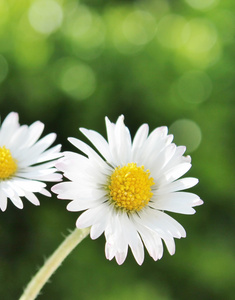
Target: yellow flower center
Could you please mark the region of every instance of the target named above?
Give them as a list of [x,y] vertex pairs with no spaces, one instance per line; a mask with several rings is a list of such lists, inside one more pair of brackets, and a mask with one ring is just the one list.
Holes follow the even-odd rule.
[[17,168],[16,160],[13,158],[9,149],[5,148],[5,146],[1,147],[0,148],[0,180],[2,180],[6,179],[10,177],[16,172]]
[[109,187],[110,195],[111,199],[117,208],[123,209],[129,212],[134,211],[139,211],[148,204],[153,194],[150,187],[154,185],[153,179],[150,175],[149,170],[144,171],[144,166],[137,167],[136,163],[128,163],[128,165],[121,167],[117,167],[111,176],[111,181]]

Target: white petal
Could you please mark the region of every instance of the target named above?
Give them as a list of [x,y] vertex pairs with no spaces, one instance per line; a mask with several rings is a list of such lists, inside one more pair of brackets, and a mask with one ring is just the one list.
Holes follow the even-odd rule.
[[135,223],[135,225],[144,243],[147,250],[148,250],[149,254],[155,261],[162,258],[163,253],[163,248],[162,241],[159,235],[155,232],[151,230],[150,229],[140,225],[140,223]]
[[0,146],[2,146],[7,145],[12,136],[19,127],[19,117],[17,113],[13,112],[10,112],[2,123],[0,130]]
[[118,157],[116,141],[115,134],[115,125],[109,121],[109,120],[106,116],[105,118],[106,128],[108,141],[111,155],[112,155],[113,166],[118,166],[119,164],[119,157]]
[[108,239],[105,244],[105,255],[108,260],[112,260],[114,257],[116,253],[116,250],[113,245]]
[[45,189],[43,189],[45,188],[41,189],[39,193],[45,196],[50,197],[51,197],[51,193]]
[[69,151],[65,151],[63,152],[64,158],[63,157],[58,161],[62,161],[65,159],[63,158],[70,160],[79,161],[79,163],[83,162],[83,161],[87,164],[89,164],[89,159],[83,155],[79,154],[75,152]]
[[30,192],[26,192],[25,195],[26,198],[33,204],[37,206],[41,205],[40,204],[39,200],[38,199],[34,194]]
[[157,216],[158,218],[162,218],[163,221],[164,219],[164,224],[166,224],[166,228],[167,226],[169,232],[171,233],[173,237],[177,238],[181,238],[181,237],[185,238],[186,236],[186,232],[183,226],[173,218],[167,214],[161,212],[157,212]]
[[[84,178],[88,181],[87,179],[87,175],[91,175],[92,178],[96,176],[100,177],[103,173],[100,168],[97,168],[97,165],[93,165],[90,160],[86,157],[85,156],[73,153],[64,152],[64,157],[58,161],[55,165],[57,169],[65,173],[63,175],[73,181],[79,181]],[[102,169],[102,171],[107,171],[103,169]]]
[[18,153],[23,153],[21,152],[26,150],[28,149],[37,141],[41,134],[44,128],[44,124],[39,121],[38,121],[29,126],[24,125],[19,128],[18,131],[16,131],[11,140],[11,143],[14,150],[15,155],[21,155]]
[[29,131],[28,133],[29,135],[26,143],[27,147],[31,147],[37,141],[41,135],[44,129],[44,124],[42,123],[43,122],[37,121],[35,122],[29,126]]
[[39,157],[37,161],[38,163],[46,161],[53,160],[59,158],[63,156],[63,154],[59,152],[61,149],[61,145],[57,145],[53,147],[48,150],[44,151]]
[[103,169],[107,169],[108,167],[108,166],[103,160],[93,149],[83,142],[75,138],[68,138],[69,141],[76,147],[81,151],[87,155],[92,162],[93,163],[99,168]]
[[191,157],[189,156],[183,156],[186,150],[186,147],[184,146],[177,146],[174,155],[172,157],[169,161],[164,168],[163,172],[167,172],[171,169],[172,169],[178,165],[180,165],[184,163],[191,163]]
[[94,224],[99,220],[106,217],[106,213],[108,213],[108,209],[106,204],[102,204],[97,207],[89,209],[81,214],[77,220],[76,223],[76,227],[79,228],[84,228],[92,226]]
[[124,233],[126,229],[126,225],[123,219],[123,217],[126,218],[126,214],[124,213],[119,213],[121,214],[116,214],[116,224],[115,228],[116,234],[116,249],[115,258],[118,264],[120,265],[125,261],[128,251],[128,246],[129,242]]
[[191,168],[191,164],[186,162],[175,166],[164,173],[155,178],[155,182],[158,186],[162,186],[166,184],[174,181],[182,176]]
[[78,199],[71,202],[67,205],[67,210],[70,211],[81,211],[89,209],[96,207],[97,207],[97,205],[101,204],[108,200],[108,199],[101,198],[97,199],[89,199],[89,200],[85,198],[83,200],[82,196],[76,198]]
[[158,137],[166,137],[168,132],[168,128],[165,126],[160,126],[162,127],[158,127],[153,130],[150,134],[148,139],[158,139]]
[[[175,252],[175,245],[173,237],[179,237],[181,236],[176,236],[174,233],[175,228],[174,228],[172,220],[167,219],[168,216],[166,214],[156,211],[152,215],[149,213],[145,215],[141,213],[141,216],[137,218],[135,216],[135,220],[141,224],[142,222],[142,226],[146,226],[148,228],[153,231],[162,238],[165,243],[170,254],[173,255]],[[153,219],[154,214],[155,214],[155,218]],[[161,254],[160,252],[159,257],[161,257],[160,254]]]
[[146,140],[148,135],[149,130],[149,126],[147,124],[143,124],[138,130],[133,140],[132,149],[132,153],[133,161],[136,161],[137,159],[138,153],[143,145],[143,144]]
[[158,233],[165,243],[170,254],[173,255],[175,251],[175,245],[173,236],[174,237],[179,237],[177,236],[172,235],[172,228],[174,229],[170,223],[171,222],[166,222],[166,220],[162,219],[160,220],[158,220],[157,224],[152,223],[151,225],[150,223],[150,229],[154,230],[157,234]]
[[15,180],[13,179],[11,180],[9,180],[8,183],[9,187],[17,194],[22,197],[23,196],[25,196],[25,191],[20,187],[16,184],[15,185]]
[[109,148],[109,143],[108,145],[107,141],[104,139],[105,138],[95,131],[91,130],[88,130],[84,128],[80,128],[80,130],[91,142],[105,159],[107,161],[111,163],[112,161],[112,159]]
[[28,135],[28,127],[27,125],[23,125],[18,128],[12,136],[11,139],[7,145],[11,150],[13,156],[16,157],[16,156],[19,151],[23,146],[24,145],[24,141],[27,139]]
[[42,174],[41,176],[41,174],[37,176],[36,175],[31,177],[33,178],[31,179],[40,180],[41,180],[49,182],[57,182],[62,180],[62,175],[58,173],[55,173],[51,174]]
[[[115,257],[116,261],[119,265],[123,264],[123,263],[125,260],[127,256],[128,250],[128,244],[123,238],[123,236],[121,236],[118,241],[119,245],[117,246],[119,246],[116,252]],[[120,242],[122,241],[122,243],[120,246]]]
[[[50,170],[42,170],[39,172],[34,172],[22,173],[18,172],[17,174],[17,178],[26,179],[31,180],[29,179],[36,180],[42,180],[46,181],[53,182],[61,181],[62,177],[62,175],[58,173],[56,173],[50,174],[50,173],[54,172]],[[53,170],[55,171],[56,169]],[[48,172],[49,174],[47,174]]]
[[105,248],[106,258],[110,260],[114,257],[115,257],[118,264],[122,264],[124,261],[127,255],[128,249],[128,242],[126,238],[124,233],[125,229],[125,225],[123,220],[123,216],[124,216],[121,212],[117,212],[115,209],[111,209],[109,218],[107,222],[107,225],[105,229],[105,233],[106,243]]
[[169,236],[163,238],[163,239],[165,243],[169,253],[171,254],[169,255],[174,255],[175,251],[175,242],[173,238],[174,237],[167,237]]
[[[79,191],[76,184],[74,182],[70,182],[64,182],[54,185],[51,190],[55,193],[59,195],[58,198],[60,198],[62,193],[62,195],[64,194],[68,196],[67,200],[68,199],[73,199],[74,194],[75,195],[79,194]],[[72,198],[70,198],[71,196]]]
[[130,246],[130,247],[135,258],[138,264],[140,265],[143,263],[144,259],[144,249],[143,244],[135,227],[134,226],[133,222],[125,215],[123,213],[122,225],[123,223],[123,228],[125,228],[125,230],[123,230],[123,235],[124,235],[126,240]]
[[184,192],[174,192],[176,193],[172,193],[161,195],[156,196],[156,197],[150,205],[156,209],[165,210],[178,213],[189,214],[193,214],[196,212],[195,211],[192,207],[203,204],[202,200],[196,195],[196,194]]
[[91,239],[96,239],[104,232],[107,225],[107,220],[106,218],[101,221],[102,222],[96,223],[93,225],[92,226],[90,231],[90,235]]
[[115,256],[116,260],[116,262],[119,264],[117,265],[122,265],[126,258],[128,250],[128,249],[127,245],[126,248],[121,251],[117,251]]
[[156,195],[166,194],[167,193],[174,192],[190,188],[194,186],[198,183],[198,179],[196,178],[186,177],[188,178],[183,178],[176,181],[170,183],[162,187],[160,186],[155,192]]
[[161,151],[161,152],[157,154],[154,151],[153,153],[154,155],[149,156],[147,161],[146,162],[146,167],[149,169],[151,169],[151,176],[154,178],[158,178],[162,173],[162,171],[165,166],[172,157],[174,154],[176,149],[176,145],[175,144],[171,144],[167,146]]
[[119,165],[124,165],[131,161],[131,137],[129,131],[129,129],[125,126],[124,121],[124,117],[123,115],[118,118],[118,119],[115,126],[115,135],[116,147],[118,158]]
[[8,198],[13,197],[15,193],[12,189],[10,185],[9,184],[9,180],[5,181],[0,182],[1,186],[1,190],[5,193]]
[[31,180],[27,179],[19,178],[14,178],[13,182],[12,183],[25,191],[34,192],[40,192],[42,188],[46,187],[46,184],[42,182],[38,181]]
[[16,207],[21,209],[23,208],[23,204],[20,198],[17,193],[13,190],[9,184],[9,181],[3,181],[1,182],[0,183],[1,191],[9,198]]
[[0,189],[0,209],[4,212],[6,210],[7,206],[7,197],[4,192]]
[[[78,181],[70,182],[63,182],[53,186],[52,191],[57,194],[59,199],[72,199],[70,200],[77,199],[98,199],[102,197],[106,198],[107,192],[104,188],[91,181],[87,178],[86,177],[84,178],[78,179]],[[64,175],[67,177],[67,174]]]
[[158,127],[160,128],[156,128],[153,132],[152,131],[146,141],[144,143],[142,149],[140,149],[140,153],[136,156],[137,158],[138,163],[141,163],[141,165],[148,165],[147,168],[149,168],[149,165],[152,166],[152,161],[156,160],[158,155],[163,151],[165,147],[169,145],[171,141],[171,136],[167,136],[167,127]]
[[23,203],[20,197],[16,194],[14,194],[14,196],[9,197],[12,202],[17,208],[22,209],[23,207]]
[[135,221],[140,223],[141,225],[146,227],[149,228],[154,231],[162,238],[166,236],[171,236],[177,238],[185,237],[186,233],[184,229],[178,222],[168,215],[163,212],[154,209],[148,208],[146,210],[142,210],[140,213],[140,217],[137,218],[134,214],[133,217],[134,219],[135,217]]
[[92,163],[88,158],[81,155],[76,158],[71,158],[75,155],[64,153],[65,157],[56,163],[56,167],[60,170],[64,172],[64,176],[73,181],[87,185],[88,184],[91,186],[97,186],[97,184],[106,185],[107,181],[107,176],[110,176],[111,173],[110,168],[104,161],[103,164],[103,168],[102,168],[96,164],[92,164]]
[[35,144],[31,147],[26,150],[18,157],[17,158],[20,162],[21,160],[21,167],[26,167],[33,164],[38,163],[38,160],[41,154],[55,141],[56,135],[55,133],[50,133],[52,134],[49,134],[40,140]]
[[23,168],[22,168],[24,172],[41,171],[48,171],[52,170],[54,171],[57,169],[53,168],[51,168],[55,166],[55,161],[51,161],[49,162],[43,163]]

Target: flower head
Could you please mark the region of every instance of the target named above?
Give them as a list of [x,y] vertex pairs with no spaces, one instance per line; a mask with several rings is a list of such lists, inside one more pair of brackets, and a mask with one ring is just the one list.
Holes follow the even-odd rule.
[[50,192],[45,189],[46,185],[43,181],[61,181],[61,175],[55,172],[58,170],[54,167],[55,159],[63,155],[59,152],[61,147],[62,146],[58,145],[50,149],[46,150],[54,141],[56,137],[56,134],[52,133],[39,140],[38,140],[41,135],[44,128],[44,124],[38,121],[29,126],[26,125],[20,126],[18,114],[12,111],[4,120],[0,128],[0,210],[5,211],[7,207],[8,197],[15,206],[21,209],[23,208],[23,203],[21,197],[25,197],[32,203],[35,205],[39,205],[39,201],[34,193],[38,192],[47,196],[51,196]]
[[115,257],[118,264],[122,264],[126,258],[129,246],[137,262],[142,265],[144,258],[144,244],[151,257],[156,261],[163,256],[163,240],[171,256],[175,251],[174,238],[186,237],[185,229],[175,220],[164,211],[186,214],[191,214],[195,213],[194,206],[200,205],[204,202],[195,194],[179,191],[192,187],[198,183],[197,178],[188,178],[178,179],[191,168],[191,158],[183,155],[186,149],[184,146],[177,146],[172,143],[173,136],[167,134],[167,127],[156,128],[152,133],[148,135],[149,128],[147,124],[143,124],[138,130],[132,142],[128,128],[124,124],[124,117],[120,116],[115,125],[106,118],[107,142],[98,132],[81,128],[81,132],[86,136],[99,152],[99,155],[89,146],[80,140],[73,138],[69,138],[70,142],[87,156],[71,152],[65,152],[64,157],[55,165],[70,181],[57,184],[51,189],[58,194],[58,198],[72,200],[66,208],[70,211],[85,211],[78,218],[76,224],[78,228],[91,227],[90,234],[91,238],[96,239],[104,232],[106,240],[105,251],[107,259],[111,260]]

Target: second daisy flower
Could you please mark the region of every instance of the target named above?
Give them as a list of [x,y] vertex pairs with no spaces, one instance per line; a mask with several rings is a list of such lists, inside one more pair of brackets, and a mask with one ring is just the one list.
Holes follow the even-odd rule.
[[52,190],[58,194],[58,198],[72,200],[66,208],[70,211],[84,211],[77,220],[76,225],[79,228],[91,227],[90,234],[91,238],[96,239],[104,232],[106,240],[105,251],[107,259],[111,260],[115,257],[118,264],[122,264],[126,258],[129,246],[138,264],[142,264],[144,259],[144,244],[150,255],[155,261],[163,256],[163,240],[171,256],[175,251],[175,245],[174,238],[186,237],[186,233],[183,227],[164,211],[186,214],[191,214],[195,213],[194,206],[200,205],[204,202],[195,194],[181,191],[197,184],[198,180],[194,178],[186,178],[180,179],[191,167],[191,156],[183,156],[186,149],[184,146],[177,146],[172,143],[173,136],[168,134],[167,126],[156,128],[150,135],[148,125],[144,124],[140,127],[132,141],[128,128],[124,125],[124,117],[120,116],[115,124],[106,119],[108,142],[98,132],[81,128],[81,132],[86,136],[99,152],[95,152],[90,146],[75,138],[69,138],[70,142],[87,156],[72,152],[64,152],[64,158],[59,161],[56,166],[70,180],[54,186]]

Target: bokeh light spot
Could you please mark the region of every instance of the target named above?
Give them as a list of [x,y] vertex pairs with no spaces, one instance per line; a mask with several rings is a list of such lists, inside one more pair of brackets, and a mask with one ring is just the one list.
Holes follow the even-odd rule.
[[199,71],[192,71],[185,73],[178,81],[177,85],[177,89],[180,96],[184,101],[194,103],[200,103],[206,100],[210,96],[212,89],[212,82],[210,78],[205,72]]
[[92,24],[92,15],[89,8],[84,5],[71,5],[71,2],[70,5],[66,5],[65,8],[66,19],[62,30],[67,34],[75,38],[82,35],[87,33]]
[[127,16],[123,23],[123,31],[124,35],[127,39],[127,40],[136,45],[143,45],[150,41],[153,37],[155,35],[156,29],[156,24],[155,20],[151,14],[147,12],[139,10],[131,13]]
[[0,0],[0,27],[5,23],[8,21],[9,13],[9,1],[5,0]]
[[28,15],[30,24],[37,32],[45,34],[50,34],[55,31],[61,26],[63,18],[63,12],[61,6],[56,1],[52,0],[38,0],[34,2],[33,2],[29,10],[29,14]]
[[217,32],[213,23],[212,23],[206,19],[199,18],[195,18],[188,22],[188,25],[190,29],[190,34],[189,38],[187,42],[186,48],[190,51],[194,53],[200,53],[209,51],[215,44],[217,40]]
[[192,8],[200,10],[207,10],[213,7],[218,4],[219,0],[185,0]]
[[234,42],[235,30],[235,15],[233,11],[228,9],[222,9],[215,11],[215,13],[213,15],[213,19],[216,25],[216,27],[219,33],[219,37],[223,44],[228,43]]
[[0,56],[0,83],[4,81],[4,80],[7,76],[8,72],[8,64],[6,59],[1,55]]
[[[105,18],[106,23],[109,30],[107,32],[107,38],[110,43],[111,47],[115,47],[117,51],[125,55],[131,55],[135,54],[139,52],[144,48],[145,44],[143,44],[143,38],[142,34],[143,32],[139,34],[142,38],[140,38],[139,43],[134,41],[134,35],[137,34],[135,30],[133,31],[129,29],[128,33],[124,33],[125,29],[127,25],[127,21],[131,23],[131,19],[134,22],[132,17],[131,17],[134,12],[126,7],[121,8],[117,9],[110,8],[106,11]],[[128,20],[128,16],[132,18],[128,21]],[[142,45],[140,40],[142,39]],[[133,23],[132,25],[133,28]],[[145,33],[145,28],[144,31]]]
[[174,135],[174,142],[178,145],[185,145],[187,148],[187,153],[191,153],[197,149],[201,142],[201,130],[200,128],[194,121],[186,119],[181,119],[176,121],[170,126],[169,131],[171,133]]
[[160,21],[158,26],[157,35],[159,42],[164,46],[170,48],[178,48],[185,44],[187,41],[189,37],[190,33],[189,28],[185,19],[181,16],[173,14],[169,14],[169,15],[164,16]]
[[75,6],[65,6],[65,12],[66,16],[64,24],[62,30],[68,39],[72,50],[78,56],[85,59],[93,59],[100,55],[103,49],[103,45],[105,40],[105,26],[103,21],[101,17],[97,12],[93,11],[85,5],[77,5]]
[[67,94],[73,98],[79,100],[83,100],[87,98],[92,95],[96,88],[96,78],[93,70],[87,65],[83,63],[76,61],[68,59],[62,59],[59,63],[55,69],[55,74],[57,82],[60,88]]

